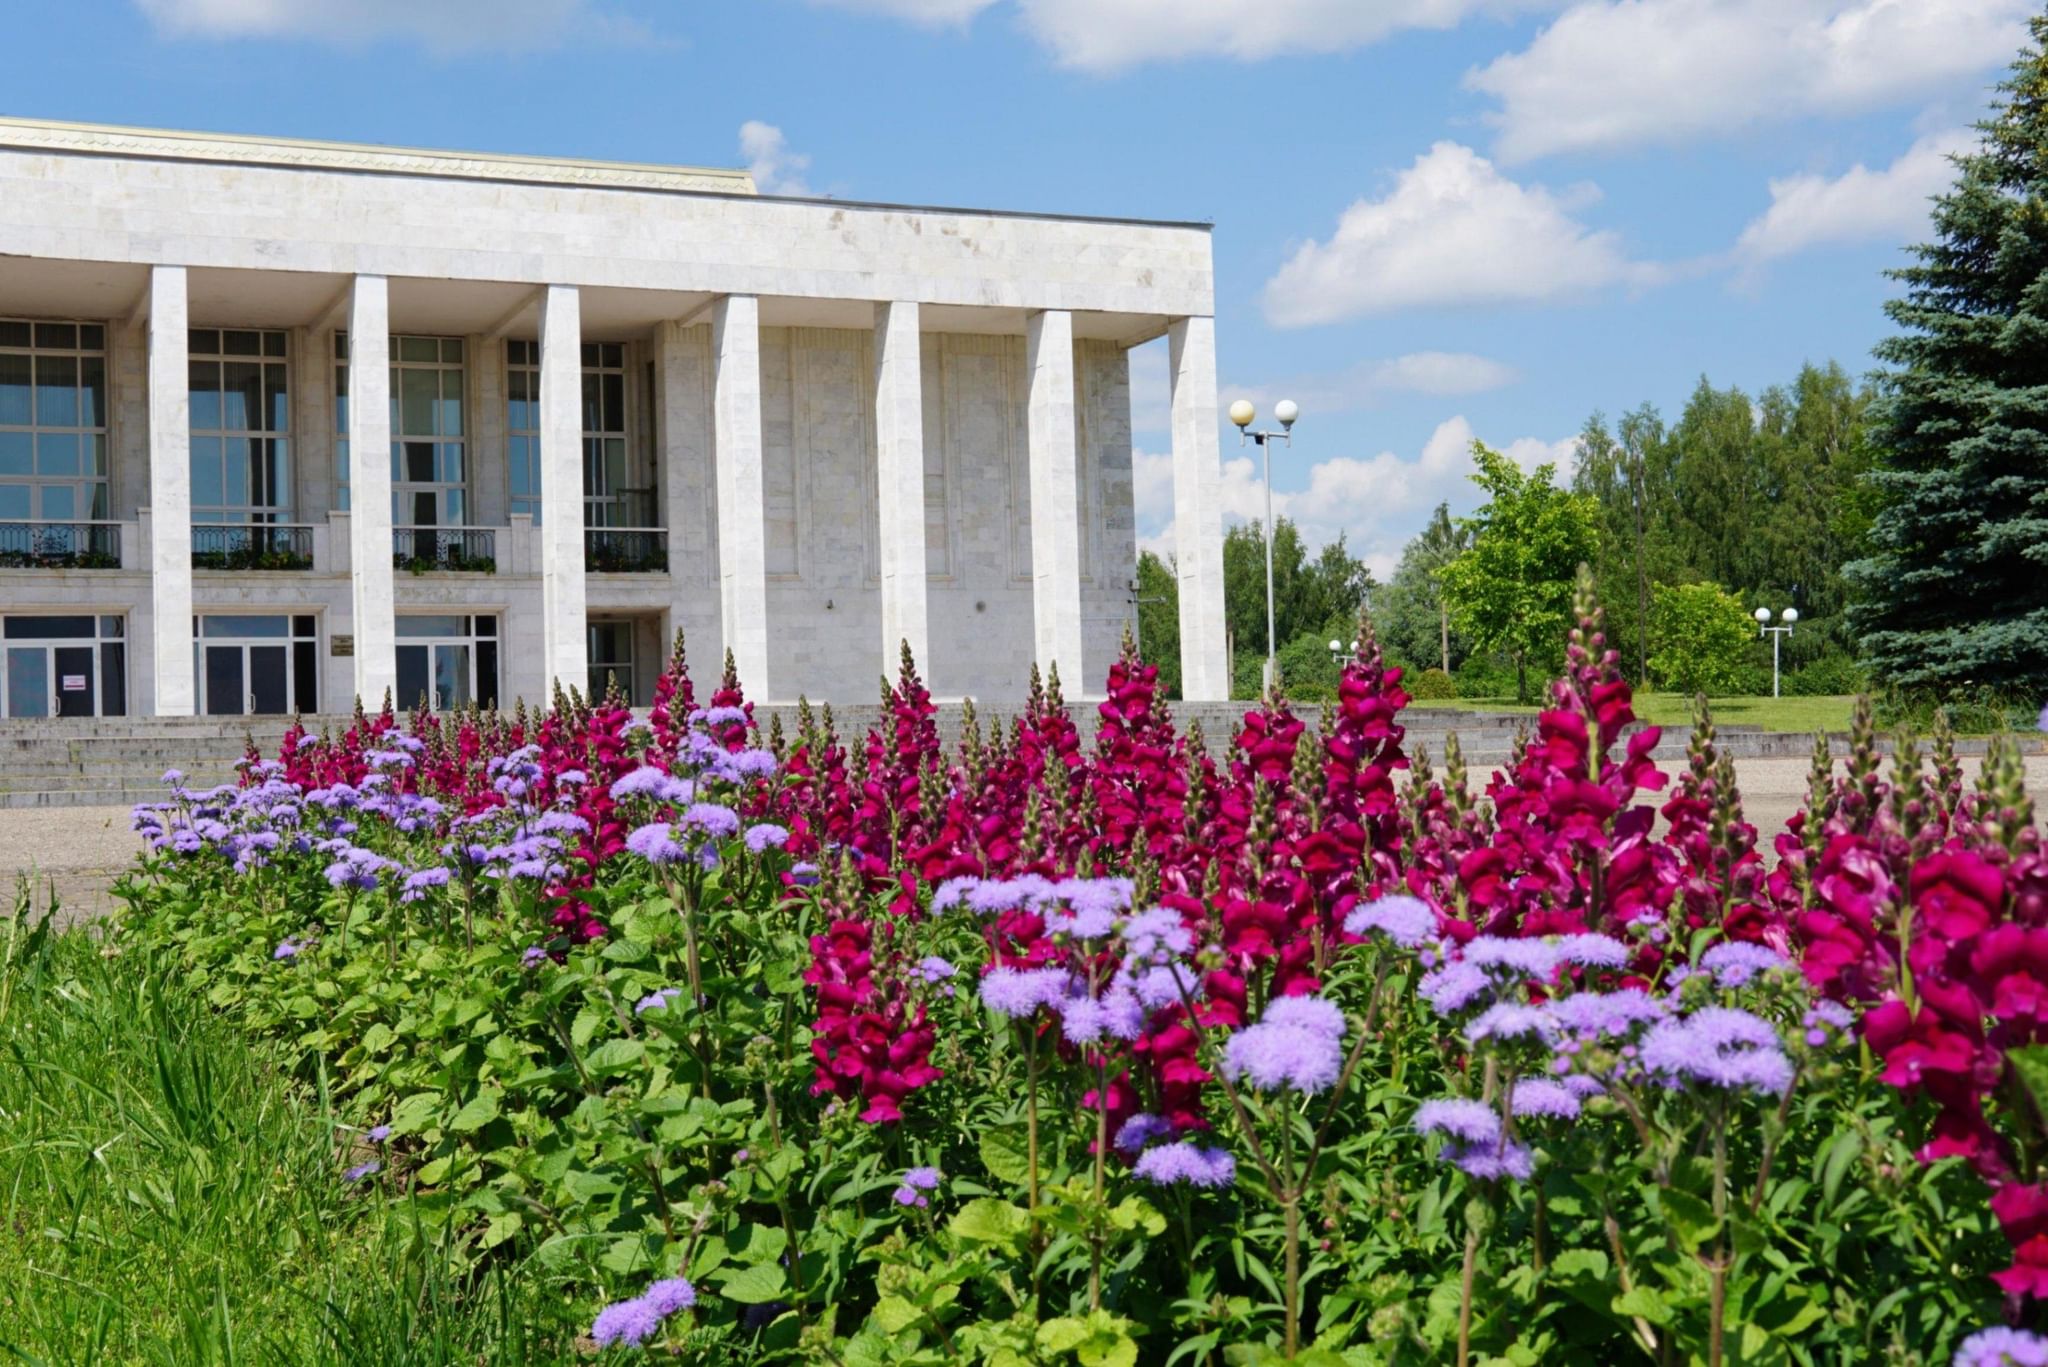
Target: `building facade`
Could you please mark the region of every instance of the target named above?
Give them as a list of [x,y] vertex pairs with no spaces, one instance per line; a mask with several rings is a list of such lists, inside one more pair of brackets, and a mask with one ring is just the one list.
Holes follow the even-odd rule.
[[741,172],[432,152],[0,119],[0,716],[344,712],[357,698],[448,706],[619,684],[644,703],[673,631],[684,630],[701,673],[730,649],[750,697],[870,701],[907,640],[936,696],[1018,700],[1033,666],[1057,667],[1071,694],[1097,687],[1135,610],[1129,347],[1168,337],[1183,672],[1189,698],[1226,698],[1211,252],[1207,226],[768,198]]

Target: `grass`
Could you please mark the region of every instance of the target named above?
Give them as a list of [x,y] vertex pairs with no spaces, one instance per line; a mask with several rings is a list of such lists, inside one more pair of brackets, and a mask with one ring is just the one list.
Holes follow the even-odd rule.
[[[1710,699],[1710,712],[1718,725],[1759,727],[1768,731],[1811,733],[1816,731],[1841,732],[1848,730],[1854,699],[1852,695],[1771,698],[1747,696]],[[1689,727],[1692,720],[1692,700],[1689,695],[1667,692],[1637,693],[1634,698],[1636,714],[1648,723],[1669,727]],[[1498,698],[1431,700],[1415,704],[1422,708],[1447,707],[1475,711],[1536,712],[1539,705],[1517,703],[1511,695]]]
[[339,1180],[347,1139],[310,1090],[277,1073],[268,1057],[146,961],[105,957],[89,932],[25,925],[25,897],[0,925],[0,1361],[46,1364],[464,1364],[574,1361],[565,1305],[531,1268],[500,1267],[458,1283],[447,1275],[432,1234],[402,1201],[380,1202]]

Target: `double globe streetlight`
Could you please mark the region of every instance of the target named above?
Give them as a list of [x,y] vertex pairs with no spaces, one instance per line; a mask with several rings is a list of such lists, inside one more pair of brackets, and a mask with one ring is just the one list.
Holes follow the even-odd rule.
[[1291,429],[1299,415],[1298,405],[1292,400],[1283,399],[1274,406],[1274,417],[1281,425],[1281,431],[1253,431],[1250,427],[1256,416],[1256,407],[1248,400],[1241,399],[1232,403],[1228,411],[1230,419],[1240,430],[1240,443],[1253,442],[1261,448],[1264,466],[1265,516],[1263,536],[1265,551],[1266,610],[1268,647],[1264,669],[1262,693],[1270,694],[1275,687],[1277,671],[1273,566],[1273,545],[1275,531],[1272,512],[1270,441],[1279,440],[1291,445]]
[[1770,625],[1772,614],[1768,608],[1760,607],[1754,610],[1753,616],[1759,626],[1759,637],[1768,634],[1773,638],[1773,698],[1780,697],[1780,650],[1783,637],[1790,634],[1799,617],[1797,610],[1790,607],[1783,609],[1780,617],[1783,625],[1775,626]]

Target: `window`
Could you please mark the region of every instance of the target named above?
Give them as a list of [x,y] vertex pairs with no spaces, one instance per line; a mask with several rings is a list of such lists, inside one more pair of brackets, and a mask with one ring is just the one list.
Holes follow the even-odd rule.
[[593,620],[587,623],[588,688],[586,696],[594,701],[605,697],[609,681],[615,677],[621,692],[631,705],[641,705],[635,672],[634,623],[629,620]]
[[105,334],[101,324],[0,319],[0,522],[80,522],[108,520],[109,508]]
[[125,716],[125,620],[121,615],[70,615],[9,615],[0,621],[0,715],[17,718]]
[[204,715],[282,715],[295,711],[306,715],[318,711],[318,677],[317,620],[312,614],[210,614],[193,618],[195,674]]
[[[464,406],[464,340],[457,338],[395,336],[390,338],[390,364],[392,517],[394,526],[461,526],[468,520]],[[349,415],[346,334],[337,333],[336,415],[339,505],[348,508]]]
[[[581,345],[581,420],[585,527],[645,527],[654,525],[652,489],[630,485],[625,352],[624,344],[598,342]],[[541,519],[541,491],[539,342],[515,339],[507,344],[507,421],[511,512],[529,512],[537,524]]]
[[438,712],[474,703],[486,707],[496,706],[499,686],[498,618],[493,615],[399,615],[395,620],[397,691],[394,704],[407,711],[423,702]]
[[189,379],[192,519],[196,524],[272,523],[288,516],[293,501],[290,480],[290,413],[285,333],[278,331],[195,329],[189,333]]

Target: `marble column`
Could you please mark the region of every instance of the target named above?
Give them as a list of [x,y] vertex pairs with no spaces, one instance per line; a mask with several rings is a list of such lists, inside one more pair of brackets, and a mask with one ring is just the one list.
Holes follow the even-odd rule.
[[1044,676],[1057,664],[1067,694],[1078,697],[1086,678],[1083,664],[1077,487],[1078,445],[1072,316],[1068,311],[1043,311],[1027,319],[1026,366],[1028,375],[1027,436],[1035,662]]
[[150,549],[154,715],[191,716],[197,709],[194,669],[190,480],[187,268],[159,265],[151,268],[147,330],[149,479],[151,522]]
[[751,698],[765,700],[775,697],[768,667],[759,302],[755,296],[719,298],[712,310],[713,382],[713,436],[717,510],[721,625],[725,646],[732,653],[740,682]]
[[[391,470],[391,439],[388,280],[383,276],[358,275],[353,282],[349,304],[348,337],[351,604],[355,693],[364,706],[374,711],[396,687]],[[419,700],[392,698],[402,712]]]
[[906,642],[928,686],[934,684],[928,645],[926,516],[921,345],[918,304],[914,301],[877,304],[875,311],[873,400],[876,428],[882,642],[881,675],[894,679]]
[[1190,701],[1223,701],[1230,697],[1224,603],[1220,476],[1214,318],[1198,316],[1174,320],[1169,326],[1175,558],[1180,622],[1183,697]]
[[539,530],[543,607],[543,683],[549,695],[555,685],[586,691],[590,688],[587,653],[582,450],[582,386],[580,296],[576,286],[549,285],[541,311],[539,381],[541,516]]

